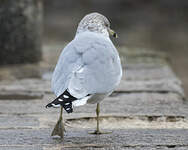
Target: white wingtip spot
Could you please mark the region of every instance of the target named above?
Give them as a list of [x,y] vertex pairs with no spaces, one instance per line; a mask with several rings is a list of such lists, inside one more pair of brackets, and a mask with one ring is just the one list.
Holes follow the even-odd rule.
[[65,103],[65,105],[69,105],[71,103]]
[[69,98],[69,96],[65,95],[62,96],[65,98]]
[[56,108],[61,106],[59,105],[61,104],[54,105],[56,104],[52,104],[52,106]]
[[58,101],[62,102],[63,100],[64,99],[60,99],[59,97]]
[[68,110],[70,110],[70,108],[65,109]]

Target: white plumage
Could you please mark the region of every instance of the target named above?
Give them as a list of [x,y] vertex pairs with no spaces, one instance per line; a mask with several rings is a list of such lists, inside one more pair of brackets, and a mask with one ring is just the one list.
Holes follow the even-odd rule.
[[109,38],[109,34],[114,35],[112,36],[117,37],[117,35],[114,31],[110,29],[110,23],[107,18],[102,15],[98,13],[92,13],[85,16],[81,21],[78,26],[76,35],[72,41],[63,49],[61,54],[59,58],[52,77],[52,89],[55,94],[57,98],[45,107],[57,107],[62,106],[61,108],[60,117],[51,135],[58,135],[63,137],[64,133],[64,127],[62,121],[62,116],[63,108],[69,113],[73,112],[73,106],[79,106],[88,103],[92,104],[97,103],[97,107],[96,111],[97,117],[97,127],[96,134],[102,134],[99,130],[99,102],[112,93],[115,88],[117,87],[120,82],[122,75],[122,69],[120,60],[119,55],[115,47]]
[[[76,35],[76,37],[65,47],[60,56],[53,75],[52,80],[52,88],[57,97],[63,93],[67,88],[71,95],[77,98],[81,106],[87,102],[85,97],[89,94],[93,96],[93,95],[98,94],[102,94],[107,95],[112,92],[119,83],[122,75],[122,71],[121,66],[120,59],[115,47],[114,46],[109,37],[97,33],[91,32],[84,32]],[[80,105],[78,102],[75,102],[76,106]],[[85,102],[81,102],[83,97]],[[91,99],[91,97],[86,97]]]

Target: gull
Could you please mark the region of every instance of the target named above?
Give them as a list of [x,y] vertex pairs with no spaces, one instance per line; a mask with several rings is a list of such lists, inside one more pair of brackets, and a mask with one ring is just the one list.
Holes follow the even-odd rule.
[[119,55],[117,50],[110,39],[110,35],[117,38],[117,34],[110,28],[110,22],[106,17],[101,14],[95,12],[87,15],[81,20],[78,26],[76,34],[73,40],[65,47],[61,53],[54,71],[52,77],[52,89],[55,94],[57,98],[50,103],[45,106],[48,107],[61,107],[60,116],[51,135],[52,136],[57,135],[63,138],[65,130],[63,120],[63,109],[68,113],[73,113],[73,106],[80,106],[86,104],[86,103],[93,104],[97,103],[96,112],[97,127],[94,133],[99,134],[103,133],[99,129],[99,121],[100,103],[103,99],[111,94],[120,82],[122,75],[122,68]]

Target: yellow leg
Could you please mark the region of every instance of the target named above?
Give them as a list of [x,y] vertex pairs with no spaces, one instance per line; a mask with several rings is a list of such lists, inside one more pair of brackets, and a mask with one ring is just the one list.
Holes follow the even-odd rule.
[[95,132],[97,133],[95,134],[101,134],[100,130],[99,129],[99,117],[100,109],[100,105],[101,104],[97,103],[96,113],[97,117],[96,120],[97,118],[97,128]]
[[61,106],[60,116],[59,119],[56,124],[51,134],[51,136],[53,136],[57,135],[61,137],[63,140],[64,136],[65,129],[64,125],[63,120],[63,107]]
[[98,134],[96,135],[103,134],[108,134],[113,132],[101,132],[99,128],[99,123],[100,115],[99,117],[100,109],[100,105],[101,104],[97,103],[96,112],[96,116],[97,114],[96,119],[97,123],[97,127],[95,131],[90,133],[91,134]]

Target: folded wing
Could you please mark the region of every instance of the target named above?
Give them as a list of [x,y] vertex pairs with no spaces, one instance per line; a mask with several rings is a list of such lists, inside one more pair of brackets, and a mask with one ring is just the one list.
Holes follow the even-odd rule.
[[121,71],[121,66],[119,56],[117,52],[110,39],[94,33],[84,33],[76,37],[72,42],[67,45],[60,56],[52,78],[52,88],[57,96],[61,95],[67,88],[71,95],[79,99],[84,97],[89,94],[102,93],[109,93],[114,90],[115,87],[119,84],[121,77],[122,72]]

